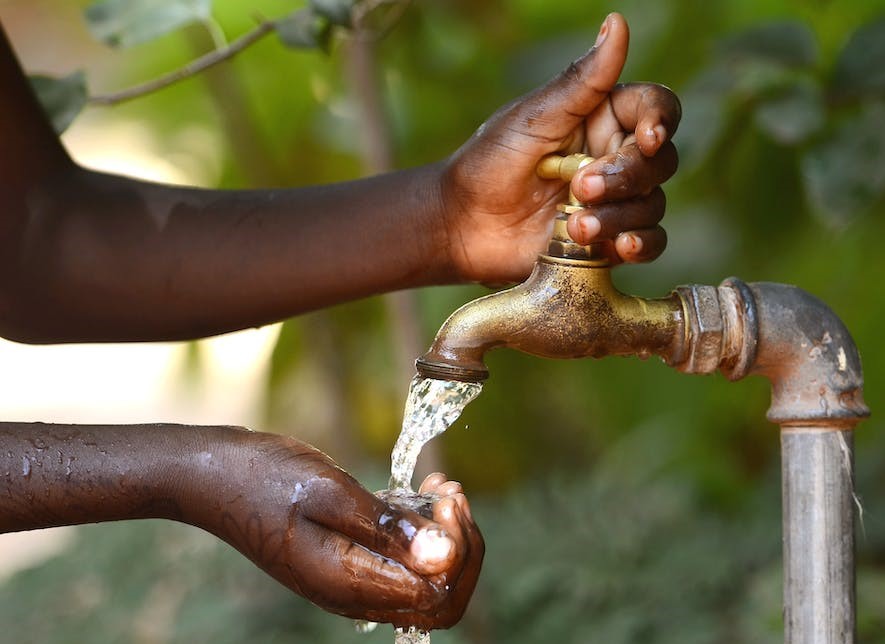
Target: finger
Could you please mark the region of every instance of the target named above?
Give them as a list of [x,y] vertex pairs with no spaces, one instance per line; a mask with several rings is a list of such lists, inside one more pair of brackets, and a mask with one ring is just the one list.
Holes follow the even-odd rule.
[[364,618],[376,621],[391,621],[383,618],[405,611],[430,612],[442,599],[441,591],[427,580],[410,570],[353,542],[342,535],[328,530],[312,522],[302,521],[297,527],[299,544],[305,544],[299,548],[299,566],[292,573],[299,589],[312,601],[328,610],[355,618]]
[[612,110],[624,131],[635,131],[640,151],[647,156],[653,156],[659,148],[675,134],[681,117],[681,105],[677,96],[668,88],[662,85],[649,83],[618,84],[612,91],[611,98]]
[[527,135],[558,141],[567,138],[573,131],[607,96],[617,81],[626,59],[629,39],[629,31],[626,21],[620,14],[613,13],[608,15],[603,23],[595,44],[586,54],[571,64],[558,76],[546,85],[531,94],[515,106],[517,116]]
[[615,241],[615,250],[619,258],[625,263],[640,263],[652,261],[662,254],[666,246],[667,238],[665,230],[659,226],[654,228],[631,231],[620,234]]
[[[436,587],[445,590],[445,600],[431,611],[423,607],[416,607],[415,612],[410,614],[386,615],[379,615],[375,621],[389,621],[397,625],[418,625],[427,628],[448,628],[459,621],[465,610],[479,575],[484,553],[484,543],[480,532],[473,523],[469,515],[469,505],[463,493],[457,493],[434,504],[434,518],[452,534],[459,544],[461,567],[450,567],[437,576],[433,582]],[[430,597],[432,602],[433,596],[431,592]]]
[[666,206],[666,198],[662,189],[658,186],[647,196],[624,201],[602,203],[574,213],[570,215],[567,224],[567,230],[570,237],[580,244],[584,245],[603,239],[614,239],[622,232],[655,227],[662,219]]
[[466,496],[463,492],[459,492],[452,495],[462,515],[466,518],[468,522],[473,523],[472,511],[471,511],[469,502]]
[[617,153],[600,157],[577,172],[571,183],[572,190],[577,198],[583,203],[597,203],[627,199],[649,194],[655,187],[669,179],[675,172],[678,165],[678,156],[673,142],[666,142],[654,157],[645,156],[636,145],[630,145],[620,149]]
[[437,488],[435,493],[440,496],[444,497],[453,495],[463,493],[463,489],[461,483],[457,481],[448,481]]
[[411,511],[389,505],[366,490],[342,470],[337,478],[316,478],[310,481],[301,492],[297,507],[302,516],[374,552],[394,560],[421,574],[434,574],[448,566],[456,555],[456,544],[438,524]]
[[[464,494],[448,497],[438,504],[441,510],[438,520],[445,525],[450,518],[453,523],[449,528],[459,538],[459,546],[463,553],[464,566],[452,576],[445,579],[446,587],[451,589],[450,597],[443,610],[437,614],[437,619],[446,627],[458,622],[463,614],[474,588],[480,572],[484,553],[484,544],[481,533],[473,523],[469,515],[469,505]],[[459,525],[457,531],[453,524]]]
[[437,472],[427,475],[419,487],[418,494],[423,494],[434,493],[439,486],[447,481],[447,477],[444,473]]
[[456,543],[461,551],[466,547],[469,540],[469,534],[479,531],[474,524],[469,503],[466,496],[462,491],[445,497],[434,505],[434,520],[441,525]]

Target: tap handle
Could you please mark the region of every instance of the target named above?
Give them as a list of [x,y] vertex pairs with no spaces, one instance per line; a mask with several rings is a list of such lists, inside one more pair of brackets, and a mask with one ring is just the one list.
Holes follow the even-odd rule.
[[[567,229],[567,221],[569,214],[579,210],[584,207],[569,189],[569,201],[557,206],[558,215],[554,221],[553,233],[548,243],[547,256],[582,260],[593,266],[604,267],[609,265],[611,240],[605,240],[591,243],[587,245],[580,245],[569,236]],[[551,154],[542,158],[536,167],[536,172],[539,177],[546,179],[558,179],[569,183],[578,170],[596,160],[587,154],[576,153],[568,155]]]
[[547,179],[559,179],[563,181],[570,181],[578,170],[583,167],[594,161],[594,157],[580,153],[567,155],[551,154],[543,157],[539,162],[536,168],[536,171],[539,177]]

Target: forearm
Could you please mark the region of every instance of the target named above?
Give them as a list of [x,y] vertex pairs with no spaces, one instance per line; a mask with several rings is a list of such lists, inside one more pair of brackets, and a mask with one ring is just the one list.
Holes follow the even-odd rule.
[[429,166],[359,181],[301,189],[222,191],[166,186],[81,169],[70,160],[47,122],[0,28],[0,179],[0,336],[27,342],[190,339],[273,322],[305,311],[382,292],[454,280],[440,216],[439,166]]
[[295,439],[228,426],[142,425],[73,425],[30,423],[0,423],[0,533],[30,530],[40,528],[133,519],[161,518],[175,520],[204,529],[229,543],[282,583],[299,590],[291,571],[292,557],[289,541],[293,524],[293,509],[300,492],[321,490],[330,476],[336,480],[350,477],[336,468],[324,454]]
[[182,492],[189,484],[184,472],[196,472],[190,484],[198,484],[199,462],[211,456],[215,436],[226,430],[172,425],[97,426],[89,425],[59,425],[36,423],[0,423],[0,533],[56,526],[141,518],[187,519],[186,496]]
[[218,191],[172,187],[76,169],[41,183],[17,204],[25,221],[19,241],[7,238],[2,283],[7,305],[0,308],[0,332],[14,339],[31,342],[189,339],[269,323],[309,310],[386,291],[453,280],[438,219],[437,166],[428,166],[359,181],[312,188],[246,191]]

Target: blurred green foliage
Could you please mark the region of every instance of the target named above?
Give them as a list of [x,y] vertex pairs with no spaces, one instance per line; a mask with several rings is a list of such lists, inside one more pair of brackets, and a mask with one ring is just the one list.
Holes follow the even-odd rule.
[[[654,265],[618,268],[616,279],[623,290],[651,297],[682,283],[717,283],[728,276],[798,284],[830,304],[852,330],[865,363],[867,401],[875,413],[882,408],[885,348],[882,339],[885,219],[885,3],[866,0],[729,0],[716,3],[682,0],[667,3],[523,0],[416,0],[378,46],[379,65],[398,166],[434,161],[450,153],[499,106],[550,78],[592,43],[603,16],[614,8],[628,16],[634,38],[624,79],[667,83],[683,98],[684,118],[675,140],[682,156],[681,172],[667,184],[669,249]],[[780,642],[778,430],[765,421],[768,384],[687,377],[656,362],[627,359],[558,363],[500,351],[489,358],[492,380],[440,443],[448,472],[471,491],[488,543],[487,561],[475,601],[463,623],[434,642]],[[10,636],[20,641],[389,641],[389,629],[358,637],[344,620],[323,615],[261,577],[227,548],[180,526],[144,523],[83,529],[75,551],[13,579],[0,590],[0,610]],[[174,148],[189,128],[211,128],[223,140],[221,187],[312,184],[353,178],[362,168],[357,103],[346,78],[347,43],[332,39],[328,48],[292,52],[276,39],[265,39],[223,67],[222,78],[199,77],[114,109],[113,117],[139,120],[161,144]],[[304,434],[356,473],[380,486],[406,392],[389,306],[374,298],[288,321],[268,369],[266,429]],[[885,506],[876,493],[885,487],[885,433],[876,415],[858,428],[858,492],[867,509],[858,538],[860,641],[885,643]],[[124,86],[178,67],[209,46],[204,26],[195,25],[118,54],[116,86]],[[285,0],[214,1],[212,17],[230,39],[252,28],[254,12],[275,19],[300,8]],[[486,290],[476,286],[433,288],[417,293],[419,327],[428,343],[448,312]],[[299,388],[319,384],[337,430],[324,433]],[[154,613],[163,616],[145,636],[133,636]]]

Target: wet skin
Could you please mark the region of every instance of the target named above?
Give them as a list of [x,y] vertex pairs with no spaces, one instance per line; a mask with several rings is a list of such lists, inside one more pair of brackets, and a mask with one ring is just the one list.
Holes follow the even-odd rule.
[[176,425],[90,426],[1,423],[0,428],[0,532],[125,519],[166,518],[200,527],[229,543],[281,583],[329,611],[355,618],[428,628],[448,628],[461,618],[479,575],[484,548],[460,485],[438,474],[427,478],[421,490],[441,496],[433,506],[433,521],[382,502],[320,452],[294,439],[231,427],[192,427]]
[[[41,112],[7,40],[0,32],[0,336],[30,343],[191,339],[278,321],[298,313],[386,291],[462,281],[503,282],[524,280],[549,236],[556,203],[564,201],[570,186],[535,175],[536,164],[546,153],[585,151],[600,158],[574,177],[570,187],[589,207],[570,218],[569,231],[580,243],[607,239],[613,261],[650,261],[663,251],[667,238],[658,223],[665,213],[661,184],[676,170],[677,158],[670,140],[681,118],[678,100],[664,86],[616,83],[627,54],[628,29],[621,15],[609,15],[593,48],[551,82],[496,112],[455,154],[438,163],[362,180],[318,187],[225,191],[168,186],[83,169],[70,159]],[[433,525],[409,512],[404,523],[381,518],[397,515],[314,449],[290,439],[228,428],[199,429],[170,426],[78,427],[6,424],[2,426],[0,524],[3,531],[139,517],[166,517],[197,525],[225,539],[279,581],[331,611],[378,621],[441,627],[457,622],[476,583],[483,545],[461,491],[437,481],[450,494],[435,505],[434,518],[454,544],[442,561],[430,561],[402,527]],[[439,539],[428,550],[439,554]]]

